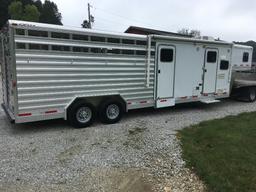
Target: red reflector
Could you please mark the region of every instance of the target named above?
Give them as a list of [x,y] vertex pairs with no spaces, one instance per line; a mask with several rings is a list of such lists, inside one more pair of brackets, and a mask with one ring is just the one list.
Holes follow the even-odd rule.
[[33,114],[29,113],[25,113],[17,115],[21,117],[27,116],[31,116]]
[[194,98],[198,98],[198,96],[191,96]]
[[15,88],[17,84],[16,81],[13,81],[12,84],[13,88]]
[[57,110],[53,110],[51,111],[47,111],[45,112],[46,114],[57,113]]
[[147,101],[142,101],[139,103],[143,104],[147,103]]
[[164,103],[162,102],[167,102],[167,100],[160,100],[160,102],[161,102]]
[[203,96],[208,96],[208,94],[203,94]]
[[126,104],[130,105],[133,103],[129,102]]

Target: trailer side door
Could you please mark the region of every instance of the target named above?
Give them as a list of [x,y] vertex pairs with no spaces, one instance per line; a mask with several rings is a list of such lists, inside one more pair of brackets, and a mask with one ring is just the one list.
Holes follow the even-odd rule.
[[159,45],[158,48],[158,62],[157,67],[158,65],[157,74],[157,89],[156,94],[157,92],[156,104],[157,108],[172,106],[175,104],[174,99],[174,85],[175,65],[175,47],[170,45]]
[[218,64],[218,57],[219,57],[217,49],[208,49],[210,48],[206,49],[205,58],[205,62],[203,72],[203,94],[208,94],[215,93],[216,89],[217,68]]

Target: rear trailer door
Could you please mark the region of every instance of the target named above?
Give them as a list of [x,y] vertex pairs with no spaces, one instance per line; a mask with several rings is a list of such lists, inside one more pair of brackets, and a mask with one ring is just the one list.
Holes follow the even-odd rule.
[[11,43],[12,45],[13,40],[11,36],[11,29],[9,28],[3,31],[5,32],[1,35],[1,65],[2,81],[3,101],[3,106],[5,111],[9,117],[13,120],[14,120],[14,95],[13,84],[14,76],[12,68],[13,66],[13,61],[12,56],[11,54],[14,48],[11,48]]
[[208,94],[215,93],[216,89],[217,68],[218,64],[218,50],[216,49],[206,49],[205,58],[204,70],[203,87],[203,94]]
[[2,81],[3,100],[4,102],[5,107],[11,108],[10,107],[10,87],[9,89],[10,81],[10,75],[8,61],[10,60],[8,51],[9,39],[7,35],[8,34],[2,34],[1,43],[1,63]]
[[157,95],[156,104],[157,108],[172,106],[175,104],[174,99],[174,84],[175,64],[175,47],[170,45],[159,45],[158,48],[158,58],[157,63],[158,61],[157,80],[157,92],[156,90]]

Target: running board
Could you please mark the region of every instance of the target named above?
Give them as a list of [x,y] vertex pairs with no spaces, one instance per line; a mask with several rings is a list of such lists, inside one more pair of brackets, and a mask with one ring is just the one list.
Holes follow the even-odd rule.
[[207,99],[199,101],[206,104],[219,103],[220,101],[221,100],[216,100],[210,99],[212,100],[205,100]]

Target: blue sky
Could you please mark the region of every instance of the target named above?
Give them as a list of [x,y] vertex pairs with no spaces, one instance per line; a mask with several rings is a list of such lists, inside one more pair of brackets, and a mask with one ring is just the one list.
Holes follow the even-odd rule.
[[256,15],[256,0],[217,0],[213,1],[207,0],[163,0],[159,1],[151,0],[93,0],[90,1],[84,0],[52,0],[57,4],[63,17],[63,24],[69,26],[74,26],[79,27],[83,20],[83,19],[87,18],[87,3],[90,2],[93,8],[91,9],[95,19],[94,29],[119,32],[122,32],[131,25],[146,27],[175,32],[182,28],[196,29],[201,31],[202,35],[206,35],[230,41],[234,40],[239,41],[256,40],[256,27],[255,23]]

